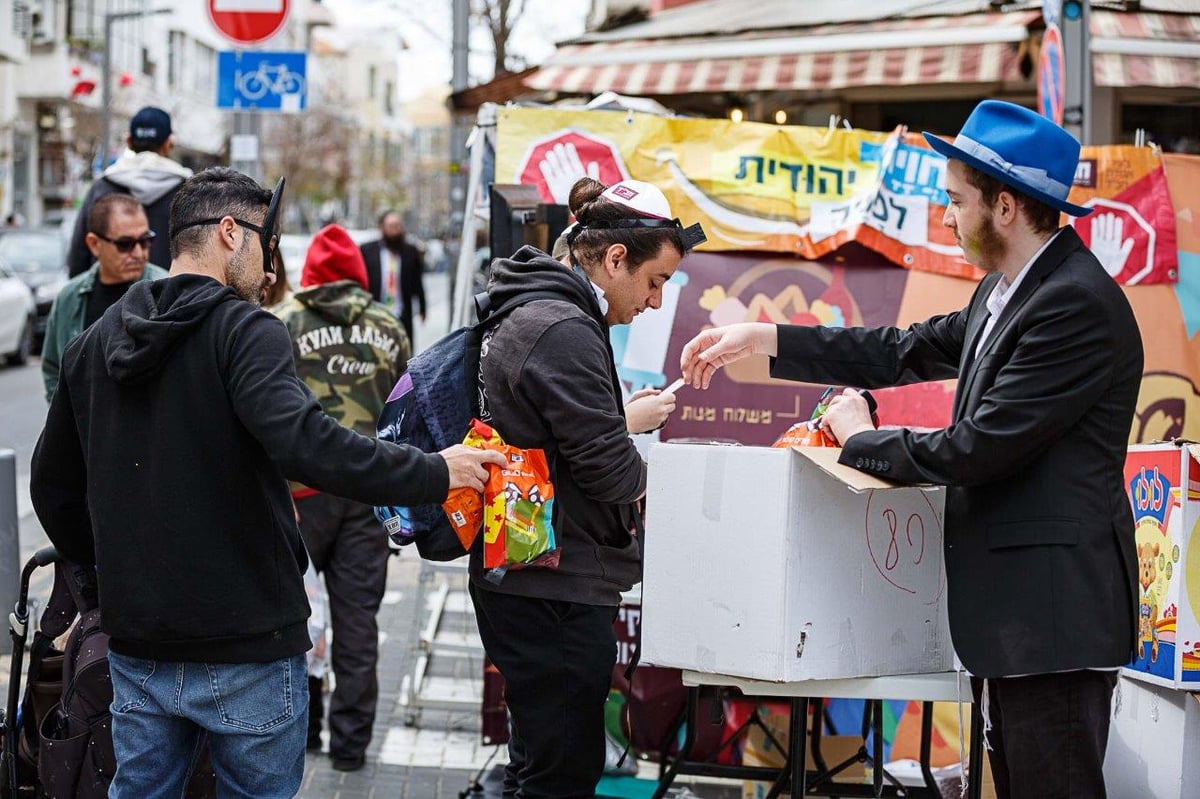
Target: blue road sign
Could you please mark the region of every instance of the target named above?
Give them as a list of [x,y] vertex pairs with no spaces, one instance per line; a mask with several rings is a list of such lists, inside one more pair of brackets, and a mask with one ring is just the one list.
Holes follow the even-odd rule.
[[306,72],[306,52],[268,51],[223,51],[218,53],[217,107],[227,109],[297,112],[305,110],[307,97]]

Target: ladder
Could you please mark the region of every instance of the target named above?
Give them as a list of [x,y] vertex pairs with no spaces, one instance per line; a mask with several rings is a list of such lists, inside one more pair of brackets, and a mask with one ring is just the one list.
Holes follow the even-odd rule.
[[[467,589],[469,578],[466,557],[459,560],[443,563],[422,560],[414,605],[416,609],[410,639],[410,666],[401,683],[399,702],[405,726],[419,726],[422,710],[473,711],[478,714],[482,706],[482,681],[484,650],[478,635],[472,603]],[[448,667],[454,676],[443,676]]]

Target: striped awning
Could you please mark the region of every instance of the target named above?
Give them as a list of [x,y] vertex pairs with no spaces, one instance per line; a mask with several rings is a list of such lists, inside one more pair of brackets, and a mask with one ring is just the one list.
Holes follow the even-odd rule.
[[1200,15],[1135,13],[1093,10],[1091,20],[1091,45],[1094,81],[1098,86],[1127,87],[1200,88]]
[[1038,14],[1022,13],[988,13],[824,26],[764,38],[761,33],[742,36],[608,41],[564,46],[526,83],[535,89],[568,93],[595,93],[607,90],[633,95],[661,95],[762,90],[825,90],[851,87],[935,84],[988,83],[1023,80],[1018,69],[1019,47],[1029,36],[1028,25]]

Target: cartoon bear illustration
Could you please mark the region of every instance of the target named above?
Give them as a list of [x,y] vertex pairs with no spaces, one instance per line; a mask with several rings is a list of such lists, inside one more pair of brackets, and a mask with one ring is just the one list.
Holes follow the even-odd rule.
[[1142,593],[1139,605],[1139,659],[1144,658],[1146,644],[1150,643],[1150,662],[1155,663],[1158,657],[1159,647],[1157,626],[1158,610],[1157,597],[1151,589],[1157,577],[1156,559],[1161,551],[1158,542],[1148,542],[1137,546],[1139,569],[1139,581],[1142,588]]

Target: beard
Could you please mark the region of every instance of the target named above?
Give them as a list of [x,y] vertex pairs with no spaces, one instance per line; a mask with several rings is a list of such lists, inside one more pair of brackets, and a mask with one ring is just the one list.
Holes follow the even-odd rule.
[[382,240],[387,249],[398,254],[401,251],[406,239],[405,233],[393,236],[382,235]]
[[975,266],[987,272],[994,272],[1007,254],[1007,244],[995,226],[993,216],[990,214],[980,222],[979,228],[964,235],[961,245],[964,253],[974,252],[976,256]]
[[227,273],[230,286],[234,288],[239,298],[260,307],[268,281],[266,274],[262,274],[261,278],[255,278],[250,272],[247,265],[248,257],[247,249],[250,240],[248,237],[243,239],[242,245],[232,257],[227,268]]

